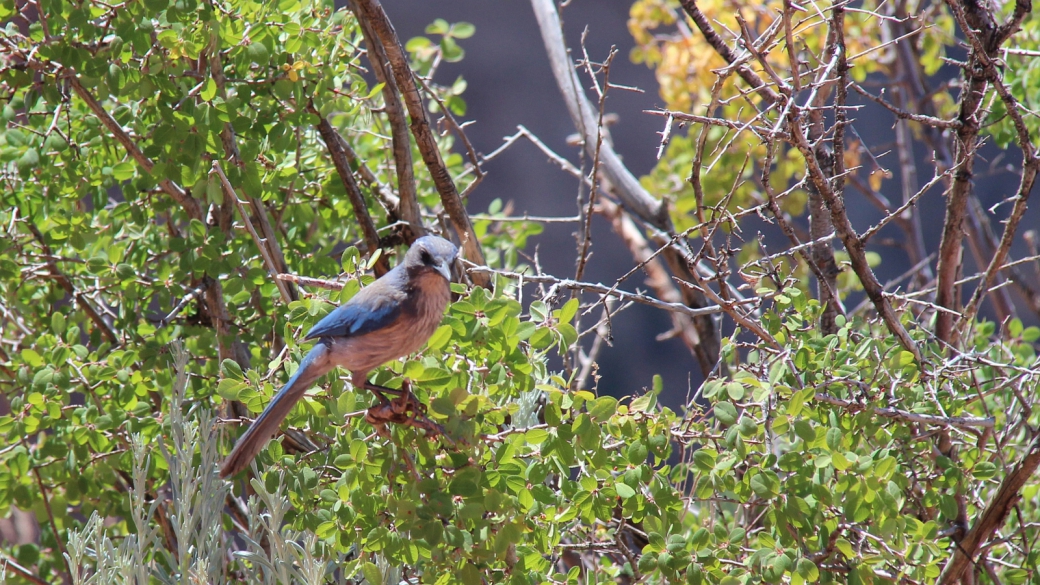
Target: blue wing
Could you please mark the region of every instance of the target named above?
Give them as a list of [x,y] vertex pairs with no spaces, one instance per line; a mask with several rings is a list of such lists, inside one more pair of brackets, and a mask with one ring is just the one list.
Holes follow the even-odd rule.
[[392,324],[402,312],[401,303],[393,294],[387,294],[379,289],[383,288],[374,283],[343,305],[335,309],[315,325],[307,334],[305,339],[330,336],[337,337],[353,337],[374,331]]

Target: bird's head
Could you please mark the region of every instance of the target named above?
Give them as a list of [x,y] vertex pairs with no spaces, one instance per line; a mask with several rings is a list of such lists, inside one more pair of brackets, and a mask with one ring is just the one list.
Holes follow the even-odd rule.
[[451,281],[451,269],[458,254],[456,246],[447,240],[437,236],[428,235],[415,240],[406,254],[404,263],[410,272],[417,271],[433,270],[442,275],[446,280]]

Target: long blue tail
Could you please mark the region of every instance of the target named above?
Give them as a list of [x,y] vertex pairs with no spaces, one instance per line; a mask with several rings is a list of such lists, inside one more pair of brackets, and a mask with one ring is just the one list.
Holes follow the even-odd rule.
[[316,380],[334,368],[328,355],[329,351],[325,343],[319,342],[305,356],[296,372],[289,381],[276,395],[261,414],[241,437],[221,467],[220,476],[225,477],[233,475],[246,468],[266,444],[268,440],[276,434],[281,424],[296,403]]

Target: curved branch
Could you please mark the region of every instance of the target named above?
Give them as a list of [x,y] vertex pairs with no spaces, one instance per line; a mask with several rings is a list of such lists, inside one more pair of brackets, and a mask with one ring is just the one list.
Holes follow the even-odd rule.
[[[609,141],[598,144],[597,113],[581,88],[564,40],[561,21],[552,0],[531,0],[554,75],[575,127],[581,133],[585,150],[591,158],[596,158],[597,145],[600,168],[611,185],[613,191],[631,213],[664,235],[664,242],[655,242],[667,249],[663,255],[672,271],[679,279],[688,281],[694,279],[695,265],[688,264],[694,256],[684,238],[677,237],[666,205],[646,191],[617,155]],[[718,361],[721,347],[718,329],[709,315],[694,316],[694,324],[701,340],[696,349],[698,360],[705,375],[712,371]],[[685,304],[695,310],[709,306],[708,298],[698,289],[683,286],[681,293]]]
[[[368,51],[368,57],[377,80],[384,84],[382,90],[384,109],[390,124],[396,175],[398,180],[399,201],[397,211],[401,218],[408,223],[412,231],[412,237],[420,237],[426,233],[417,199],[410,138],[403,106],[400,99],[399,90],[386,54],[368,19],[358,18]],[[351,5],[355,15],[360,14],[355,1],[351,1]]]
[[[370,215],[361,190],[354,177],[343,147],[343,141],[337,131],[319,111],[312,104],[308,109],[320,120],[316,126],[324,142],[352,205],[357,220],[362,232],[369,254],[374,254],[380,247],[379,235]],[[386,257],[382,256],[376,261],[375,272],[378,277],[390,270]]]
[[[596,156],[597,142],[597,111],[585,95],[569,56],[563,36],[562,25],[552,0],[531,0],[553,72],[573,122],[583,139],[583,146],[590,159]],[[599,158],[602,171],[614,187],[615,191],[624,204],[636,214],[662,231],[671,232],[672,227],[666,206],[647,192],[620,159],[607,140],[599,147]]]
[[[358,17],[369,24],[381,44],[411,119],[410,128],[433,181],[441,197],[442,204],[459,236],[465,257],[473,263],[481,265],[486,264],[479,242],[458,191],[446,167],[438,147],[423,103],[402,45],[379,0],[355,0]],[[476,273],[473,277],[476,284],[487,287],[490,281],[486,274]]]

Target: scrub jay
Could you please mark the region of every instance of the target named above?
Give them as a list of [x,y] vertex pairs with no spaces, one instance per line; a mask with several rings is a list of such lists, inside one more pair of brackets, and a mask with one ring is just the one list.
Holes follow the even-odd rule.
[[414,241],[401,263],[318,322],[304,338],[319,340],[302,360],[296,372],[239,440],[221,468],[221,478],[233,475],[245,468],[278,430],[280,425],[295,404],[315,381],[339,365],[352,373],[351,382],[355,388],[367,388],[376,393],[382,403],[388,403],[383,391],[396,392],[367,382],[367,373],[385,363],[413,353],[426,342],[438,326],[450,298],[450,270],[459,250],[450,242],[437,236],[424,236]]

